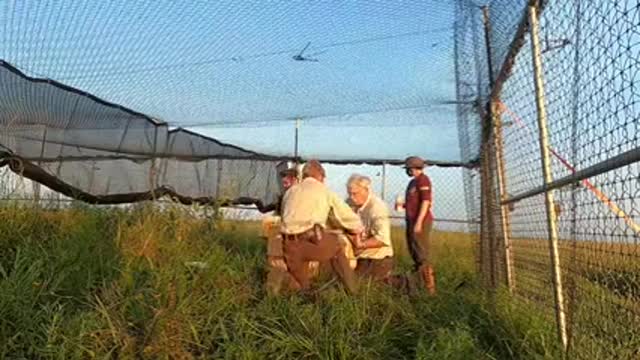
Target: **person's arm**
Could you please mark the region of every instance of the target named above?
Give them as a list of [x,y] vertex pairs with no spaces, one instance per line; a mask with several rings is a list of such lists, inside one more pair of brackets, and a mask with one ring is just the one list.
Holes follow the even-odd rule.
[[284,194],[280,194],[282,195],[279,195],[276,201],[268,205],[263,205],[261,201],[258,203],[256,203],[256,207],[258,208],[259,212],[264,213],[275,211],[280,211],[284,197]]
[[359,249],[366,250],[364,249],[380,248],[388,245],[374,237],[369,237],[369,238],[361,242],[359,247],[357,248]]
[[277,209],[278,202],[274,203],[264,206],[261,201],[260,203],[256,204],[257,208],[260,213],[265,213],[273,211]]
[[367,238],[362,241],[359,247],[360,250],[375,248],[379,248],[387,246],[391,246],[390,241],[390,225],[389,212],[385,204],[375,204],[370,214],[371,218],[371,227]]
[[347,204],[347,203],[336,194],[329,192],[329,204],[331,208],[331,215],[341,227],[351,234],[360,234],[363,230],[363,226],[359,217]]
[[422,233],[424,220],[429,212],[431,204],[430,198],[431,192],[431,184],[428,178],[422,177],[416,185],[419,192],[420,200],[420,210],[414,228],[414,233]]

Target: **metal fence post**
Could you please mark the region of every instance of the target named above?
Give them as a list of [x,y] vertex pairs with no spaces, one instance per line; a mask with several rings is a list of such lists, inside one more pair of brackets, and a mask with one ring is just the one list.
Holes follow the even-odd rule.
[[[545,103],[541,52],[539,38],[539,26],[536,6],[529,6],[529,22],[530,26],[535,89],[536,95],[537,116],[539,131],[539,139],[543,173],[545,186],[553,182],[551,170],[548,133]],[[553,194],[551,190],[545,190],[545,202],[547,221],[550,254],[552,269],[557,327],[560,340],[564,349],[566,349],[567,343],[567,335],[562,280],[558,247],[558,237]]]
[[[480,258],[479,265],[483,280],[489,289],[494,290],[496,286],[495,259],[495,249],[494,245],[495,241],[494,215],[492,211],[493,193],[495,189],[492,185],[493,181],[490,156],[491,156],[490,142],[491,140],[491,129],[489,125],[489,120],[486,114],[481,107],[481,112],[480,116],[481,126],[480,170],[481,180],[481,215],[479,252]],[[478,37],[478,31],[473,32],[474,37],[475,67],[477,78],[477,92],[479,99],[482,99],[483,91],[483,69],[485,65],[480,62],[477,53],[484,50]],[[473,28],[477,29],[476,16],[471,18]]]
[[300,163],[299,158],[299,132],[301,123],[301,119],[300,118],[296,118],[295,122],[294,137],[294,160],[296,164],[296,165]]
[[[488,118],[490,119],[493,132],[494,159],[496,171],[496,178],[498,185],[498,198],[500,202],[499,210],[500,212],[500,230],[503,243],[502,253],[507,288],[512,292],[515,285],[513,275],[510,238],[510,223],[509,212],[507,206],[501,203],[507,198],[507,191],[504,159],[502,131],[502,121],[499,110],[497,101],[492,97],[490,101]],[[483,15],[488,68],[489,68],[489,80],[490,88],[494,87],[495,83],[493,74],[491,38],[491,30],[488,6],[482,6]],[[495,256],[499,256],[496,252]]]
[[[31,180],[32,188],[33,201],[36,206],[41,206],[40,202],[41,188],[40,183],[35,181]],[[47,139],[47,132],[48,128],[44,125],[42,142],[41,147],[40,156],[36,165],[40,168],[42,168],[42,161],[44,157]]]
[[386,167],[386,163],[383,162],[382,165],[382,170],[381,189],[381,199],[384,201],[386,201],[387,189],[387,184]]
[[494,133],[495,163],[496,165],[500,207],[500,219],[501,225],[500,229],[503,242],[503,252],[505,277],[506,285],[511,293],[515,287],[515,281],[513,271],[513,266],[511,250],[510,227],[510,218],[508,205],[502,204],[502,201],[506,200],[508,196],[507,191],[505,166],[503,149],[504,149],[502,134],[502,122],[496,102],[491,101],[491,116]]
[[[158,127],[156,126],[154,131],[154,135],[152,147],[152,155],[151,162],[149,170],[149,185],[153,201],[155,202],[157,200],[155,192],[156,186],[156,175],[157,171],[156,166],[157,148],[158,134]],[[95,173],[95,168],[94,171]]]
[[483,123],[483,131],[481,163],[482,173],[481,181],[482,191],[481,203],[483,214],[482,224],[483,226],[483,231],[481,235],[481,247],[482,265],[489,267],[483,269],[483,273],[489,273],[488,282],[492,291],[497,288],[496,243],[494,213],[493,208],[496,203],[494,196],[495,192],[495,185],[493,177],[492,160],[491,161],[492,153],[491,128],[489,122]]

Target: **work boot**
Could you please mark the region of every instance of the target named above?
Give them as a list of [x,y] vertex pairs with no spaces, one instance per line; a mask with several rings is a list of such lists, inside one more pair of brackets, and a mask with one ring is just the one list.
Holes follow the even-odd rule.
[[424,283],[425,288],[430,296],[434,296],[436,293],[436,288],[435,275],[434,271],[432,267],[427,265],[421,265],[418,271]]

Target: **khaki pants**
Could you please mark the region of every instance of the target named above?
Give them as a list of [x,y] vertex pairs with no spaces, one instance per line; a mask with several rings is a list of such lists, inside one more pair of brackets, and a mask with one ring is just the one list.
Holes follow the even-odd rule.
[[294,235],[286,235],[283,243],[284,257],[290,273],[295,278],[302,289],[307,289],[310,284],[310,277],[305,262],[314,261],[322,262],[329,261],[333,270],[338,276],[345,286],[349,293],[357,293],[357,283],[354,272],[350,265],[349,261],[345,254],[344,246],[339,238],[339,234],[320,230],[321,239],[317,239],[314,231],[308,231],[302,234]]
[[430,235],[432,228],[432,222],[427,222],[424,224],[422,233],[417,234],[413,231],[415,223],[407,219],[406,222],[406,233],[407,245],[414,263],[414,269],[417,270],[422,266],[431,266],[430,247]]
[[390,256],[382,259],[359,259],[355,271],[357,276],[370,278],[377,281],[384,281],[388,279],[391,275],[393,267],[393,260]]

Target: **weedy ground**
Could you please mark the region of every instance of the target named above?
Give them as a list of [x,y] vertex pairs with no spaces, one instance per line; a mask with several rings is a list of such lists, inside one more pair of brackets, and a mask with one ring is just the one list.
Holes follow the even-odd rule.
[[[194,217],[191,211],[177,206],[159,210],[146,205],[126,210],[93,208],[77,205],[59,211],[6,204],[0,211],[0,359],[207,359],[211,358],[252,359],[531,359],[556,358],[558,354],[552,322],[499,293],[491,300],[476,281],[473,238],[466,234],[435,232],[434,237],[434,256],[440,292],[433,299],[420,293],[407,295],[372,283],[363,283],[361,294],[348,297],[337,282],[320,284],[323,290],[304,295],[266,296],[262,284],[265,274],[265,242],[259,238],[259,224],[232,222]],[[407,271],[409,264],[400,229],[396,229],[393,235],[398,255],[397,272]],[[202,262],[207,266],[189,266],[190,262]]]

